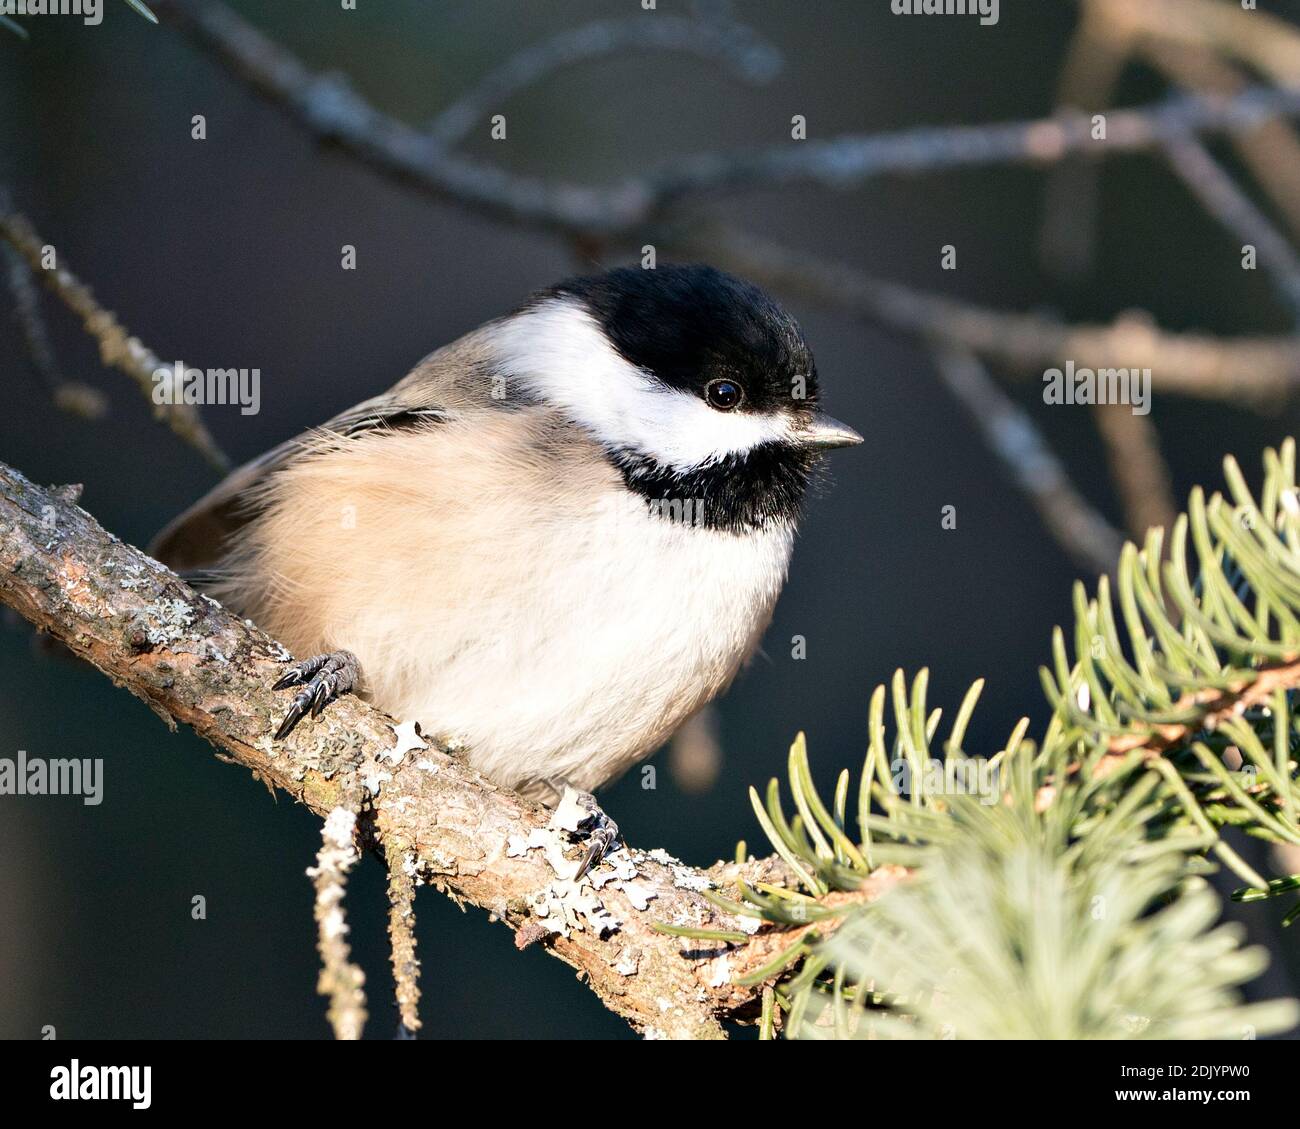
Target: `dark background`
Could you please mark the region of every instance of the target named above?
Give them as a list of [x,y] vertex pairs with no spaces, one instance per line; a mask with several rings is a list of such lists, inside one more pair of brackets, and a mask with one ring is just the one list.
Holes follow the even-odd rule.
[[[165,361],[262,369],[262,413],[205,408],[206,423],[238,462],[390,385],[423,355],[580,266],[562,240],[506,226],[400,187],[315,144],[167,26],[155,27],[110,0],[99,28],[71,19],[28,19],[31,43],[0,33],[0,179],[72,268]],[[816,351],[827,406],[866,435],[866,446],[834,457],[833,481],[813,505],[764,652],[719,705],[724,770],[707,794],[685,794],[659,759],[658,790],[642,791],[635,773],[602,797],[630,839],[703,864],[760,838],[744,790],[782,772],[789,740],[802,727],[823,783],[862,760],[869,693],[897,667],[933,669],[932,701],[953,708],[972,678],[990,679],[967,748],[995,750],[1020,715],[1046,716],[1036,673],[1078,573],[937,380],[924,350],[783,294]],[[190,732],[171,736],[147,708],[91,669],[39,655],[24,623],[0,623],[0,755],[103,757],[106,799],[98,808],[71,798],[0,797],[0,1037],[36,1037],[48,1023],[63,1037],[327,1037],[306,868],[319,845],[318,820],[214,757]],[[601,183],[698,151],[788,142],[791,114],[806,114],[811,136],[1047,115],[1077,10],[1065,0],[1003,0],[1000,22],[891,16],[887,0],[754,1],[735,9],[784,52],[785,70],[762,88],[734,83],[715,63],[660,53],[626,55],[561,72],[505,106],[510,140],[493,144],[482,122],[465,151],[510,169]],[[1052,308],[1073,319],[1106,319],[1140,306],[1168,327],[1232,334],[1288,328],[1261,272],[1242,274],[1237,241],[1208,220],[1157,157],[1142,154],[1104,166],[1097,270],[1073,286],[1050,280],[1035,255],[1045,180],[1041,169],[998,168],[880,181],[843,193],[805,187],[749,193],[705,206],[749,229],[897,280],[1007,309]],[[332,0],[234,6],[318,69],[341,69],[378,107],[418,124],[520,48],[593,18],[637,15],[637,1],[365,0],[351,13]],[[119,374],[100,369],[93,346],[65,310],[46,301],[46,315],[65,371],[106,391],[112,412],[94,423],[59,413],[31,374],[12,324],[0,324],[0,457],[39,482],[84,482],[83,504],[106,527],[138,545],[215,481],[195,453],[149,419],[146,402]],[[563,965],[536,949],[517,954],[509,932],[425,889],[418,901],[426,1037],[627,1035]],[[1261,449],[1296,431],[1294,407],[1270,416],[1157,395],[1153,414],[1181,503],[1192,484],[1219,485],[1221,456],[1232,451],[1254,477]],[[1045,410],[1034,379],[1016,389],[1093,503],[1121,524],[1087,408]],[[355,952],[369,975],[373,1036],[391,1033],[381,867],[368,858],[352,881],[349,906]],[[1162,82],[1136,67],[1121,87],[1123,103],[1159,96]],[[1269,940],[1280,909],[1251,908],[1252,931]],[[959,247],[959,271],[938,269],[944,243]],[[358,247],[359,270],[338,269],[343,243]],[[190,140],[192,114],[207,115],[208,140]],[[1292,991],[1277,961],[1266,992]],[[958,530],[940,529],[942,506],[957,506]],[[190,919],[193,895],[207,897],[207,920]],[[807,659],[789,657],[794,634],[808,638]],[[659,11],[689,13],[685,0],[660,0]],[[1261,5],[1297,19],[1296,3]]]

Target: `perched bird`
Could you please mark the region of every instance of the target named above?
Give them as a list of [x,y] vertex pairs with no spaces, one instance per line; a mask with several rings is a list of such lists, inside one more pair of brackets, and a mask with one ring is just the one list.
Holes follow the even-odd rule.
[[[566,784],[586,795],[652,753],[678,726],[724,689],[758,644],[785,579],[807,484],[823,450],[862,442],[857,432],[819,412],[815,362],[796,322],[758,288],[706,265],[618,269],[561,283],[428,356],[394,387],[242,467],[157,536],[153,554],[180,570],[204,569],[207,591],[303,656],[276,686],[299,688],[275,739],[343,693],[358,692],[389,713],[462,748],[471,764],[499,783],[551,801]],[[595,842],[583,870],[612,842],[616,829],[590,801]]]

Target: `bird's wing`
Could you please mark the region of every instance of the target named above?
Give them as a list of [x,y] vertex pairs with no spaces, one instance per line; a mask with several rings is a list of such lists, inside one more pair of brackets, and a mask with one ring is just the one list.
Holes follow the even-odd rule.
[[353,436],[380,428],[400,428],[447,418],[446,410],[432,407],[413,408],[396,401],[378,398],[349,409],[324,424],[283,443],[238,468],[212,490],[165,526],[148,546],[150,555],[181,572],[209,567],[221,558],[231,536],[257,512],[247,499],[251,489],[262,484],[267,476],[293,462],[324,436]]
[[466,374],[481,370],[484,354],[477,332],[434,352],[388,392],[350,408],[319,427],[292,438],[235,470],[223,481],[159,532],[148,547],[151,555],[178,571],[187,572],[211,567],[221,559],[230,544],[230,537],[257,513],[249,497],[269,476],[318,446],[323,436],[354,436],[378,429],[416,426],[447,418],[474,398],[464,387]]

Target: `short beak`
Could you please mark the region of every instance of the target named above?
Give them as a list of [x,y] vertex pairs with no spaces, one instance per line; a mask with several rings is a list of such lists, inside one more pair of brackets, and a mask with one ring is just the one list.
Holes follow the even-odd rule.
[[858,445],[864,441],[862,436],[851,427],[819,412],[813,418],[807,428],[802,431],[800,438],[806,448],[814,450],[823,450]]

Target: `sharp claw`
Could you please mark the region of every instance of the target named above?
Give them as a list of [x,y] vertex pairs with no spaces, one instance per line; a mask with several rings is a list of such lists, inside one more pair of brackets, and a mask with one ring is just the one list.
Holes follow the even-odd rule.
[[288,736],[306,713],[306,703],[296,698],[274,735],[274,740],[282,740]]
[[604,845],[598,841],[592,843],[588,850],[586,855],[574,878],[575,882],[581,880],[587,873],[590,868],[602,858],[605,852]]
[[302,681],[302,675],[299,670],[294,669],[280,679],[273,685],[272,690],[279,691],[298,684]]
[[602,862],[618,840],[617,831],[606,826],[598,829],[591,833],[591,841],[585,857],[573,881],[580,881],[592,867]]
[[327,679],[317,686],[311,699],[311,714],[313,718],[318,718],[331,697],[332,689]]

